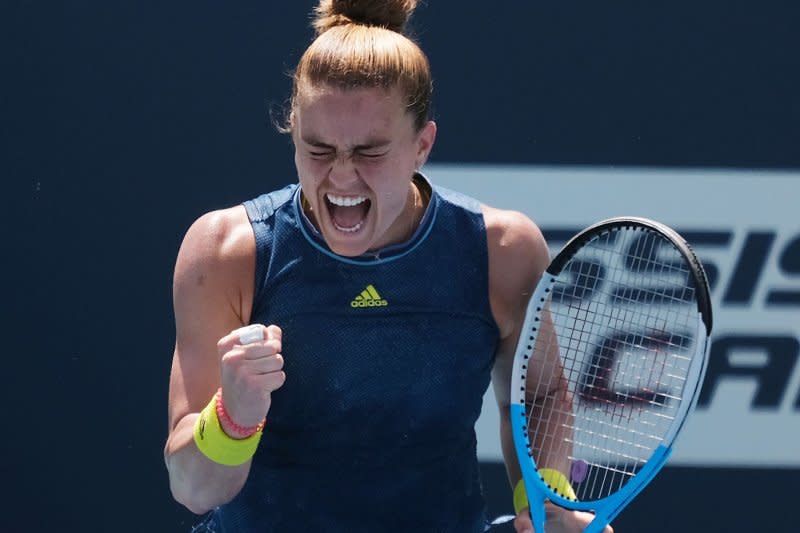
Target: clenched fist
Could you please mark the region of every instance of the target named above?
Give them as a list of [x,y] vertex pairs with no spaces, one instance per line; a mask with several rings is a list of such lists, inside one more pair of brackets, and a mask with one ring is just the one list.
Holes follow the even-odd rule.
[[221,379],[224,408],[235,423],[245,427],[258,425],[265,417],[270,407],[272,392],[282,386],[285,380],[281,343],[282,333],[280,328],[274,325],[266,326],[255,324],[233,331],[218,341],[217,348],[221,358]]
[[[591,523],[594,518],[593,514],[588,512],[572,511],[558,507],[552,504],[548,503],[545,508],[546,517],[545,528],[545,532],[535,532],[528,508],[521,509],[514,522],[514,528],[517,533],[581,533]],[[611,525],[607,525],[601,533],[614,533]]]

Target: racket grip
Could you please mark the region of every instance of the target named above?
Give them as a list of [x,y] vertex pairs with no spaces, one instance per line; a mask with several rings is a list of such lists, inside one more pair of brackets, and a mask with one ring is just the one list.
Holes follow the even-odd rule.
[[529,510],[535,533],[546,533],[545,527],[546,515],[544,498],[537,492],[533,497],[529,497]]

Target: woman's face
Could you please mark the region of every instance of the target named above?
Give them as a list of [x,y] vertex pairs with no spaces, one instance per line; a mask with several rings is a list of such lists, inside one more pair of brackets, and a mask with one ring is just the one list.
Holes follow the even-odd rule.
[[292,135],[295,147],[295,161],[302,190],[310,208],[309,214],[332,251],[343,256],[355,256],[405,240],[410,236],[416,218],[412,177],[426,160],[435,139],[436,125],[430,121],[419,133],[414,129],[414,117],[407,112],[400,90],[376,88],[342,89],[324,87],[306,91],[296,99],[292,119]]

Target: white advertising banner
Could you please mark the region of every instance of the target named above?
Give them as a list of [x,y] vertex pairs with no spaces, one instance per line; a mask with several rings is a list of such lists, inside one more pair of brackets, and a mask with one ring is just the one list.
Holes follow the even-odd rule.
[[[678,230],[697,252],[709,275],[714,309],[714,324],[708,369],[698,407],[676,445],[670,464],[714,466],[800,466],[800,260],[800,172],[584,167],[538,167],[430,164],[424,171],[435,184],[463,192],[495,207],[522,211],[534,220],[544,232],[553,253],[582,228],[602,219],[625,215],[649,217]],[[501,461],[496,403],[489,389],[477,427],[481,461]]]

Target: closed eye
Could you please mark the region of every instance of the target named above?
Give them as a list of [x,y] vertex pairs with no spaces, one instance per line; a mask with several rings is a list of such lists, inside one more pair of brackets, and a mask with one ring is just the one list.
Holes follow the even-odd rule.
[[375,159],[380,158],[388,154],[388,151],[383,151],[381,152],[357,152],[356,154],[358,157],[370,159]]

